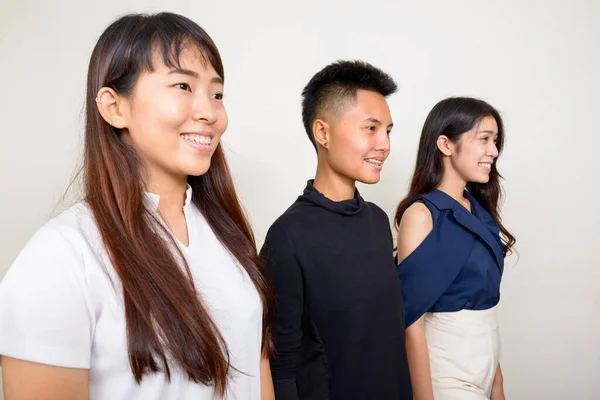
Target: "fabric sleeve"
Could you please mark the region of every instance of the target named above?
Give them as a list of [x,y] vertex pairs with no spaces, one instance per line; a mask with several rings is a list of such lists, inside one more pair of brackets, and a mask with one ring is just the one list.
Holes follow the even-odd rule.
[[397,270],[402,290],[406,328],[411,325],[433,306],[457,277],[470,254],[474,240],[471,234],[444,218],[439,218],[434,224],[434,229],[417,248],[404,260],[397,266]]
[[58,230],[48,227],[44,227],[34,235],[17,257],[0,284],[0,355],[50,365],[75,368],[89,368],[93,325],[93,321],[90,302],[85,289],[85,277],[82,258],[65,237]]
[[302,332],[302,318],[304,305],[303,292],[303,277],[300,264],[284,229],[274,225],[269,231],[261,251],[261,257],[267,268],[274,285],[276,297],[276,310],[275,317],[272,327],[272,333],[275,349],[275,356],[271,358],[271,367],[276,399],[281,400],[295,400],[299,399],[296,381],[297,370],[301,354]]

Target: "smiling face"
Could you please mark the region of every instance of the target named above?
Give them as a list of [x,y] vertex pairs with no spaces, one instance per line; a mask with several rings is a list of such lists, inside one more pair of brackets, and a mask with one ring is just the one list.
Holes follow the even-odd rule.
[[472,129],[462,134],[457,143],[452,144],[453,149],[449,165],[465,182],[482,183],[488,183],[492,166],[498,155],[498,149],[496,144],[498,137],[498,127],[496,121],[493,117],[489,116],[484,118]]
[[355,181],[372,184],[378,182],[383,165],[390,152],[390,143],[389,134],[393,125],[389,108],[387,102],[383,96],[376,92],[364,90],[357,90],[355,100],[350,102],[346,107],[326,122],[327,145],[326,149],[321,149],[326,161],[332,170],[337,174]]
[[189,175],[198,176],[206,173],[210,166],[212,155],[219,144],[221,136],[227,128],[228,120],[223,103],[223,80],[205,59],[198,49],[190,47],[183,50],[179,57],[180,68],[170,68],[165,65],[159,52],[155,52],[153,59],[154,71],[142,73],[129,97],[124,99],[121,109],[123,114],[122,139],[136,150],[150,176],[167,175],[179,178],[185,178]]

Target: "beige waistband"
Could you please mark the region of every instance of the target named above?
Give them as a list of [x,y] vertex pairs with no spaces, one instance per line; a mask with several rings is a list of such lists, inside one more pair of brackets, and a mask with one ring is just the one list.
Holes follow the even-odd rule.
[[437,329],[453,332],[463,332],[467,330],[471,332],[485,332],[497,329],[497,312],[498,306],[485,310],[463,310],[455,312],[445,312],[425,313],[424,320],[426,324]]

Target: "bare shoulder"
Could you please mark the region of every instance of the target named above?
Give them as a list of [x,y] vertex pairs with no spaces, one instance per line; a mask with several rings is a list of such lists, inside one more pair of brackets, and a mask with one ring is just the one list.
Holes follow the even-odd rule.
[[422,202],[416,202],[407,208],[402,217],[398,230],[398,261],[401,262],[413,252],[423,241],[433,229],[433,221],[431,213],[427,207]]
[[424,226],[429,228],[430,231],[433,226],[433,221],[431,213],[425,204],[421,202],[416,202],[407,208],[402,217],[400,225],[405,227],[408,229],[414,229],[420,226]]

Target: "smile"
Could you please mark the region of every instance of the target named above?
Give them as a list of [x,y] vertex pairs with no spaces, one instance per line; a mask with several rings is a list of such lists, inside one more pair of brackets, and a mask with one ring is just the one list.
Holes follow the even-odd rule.
[[478,165],[489,171],[491,170],[491,168],[492,164],[490,163],[478,163]]
[[367,161],[365,162],[378,166],[382,166],[384,161],[370,158],[363,161]]
[[183,139],[191,142],[200,144],[210,146],[212,142],[212,138],[211,137],[197,134],[182,134],[181,136]]

